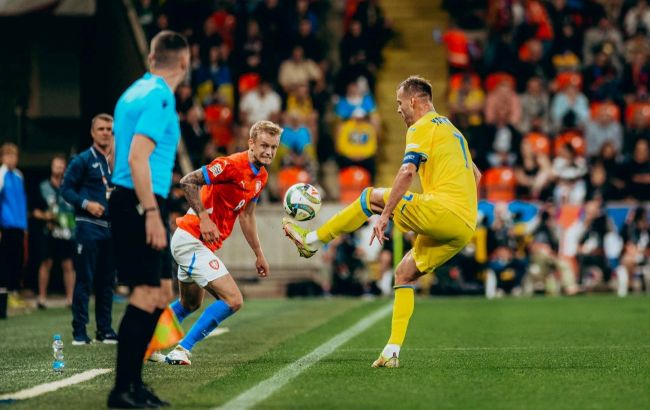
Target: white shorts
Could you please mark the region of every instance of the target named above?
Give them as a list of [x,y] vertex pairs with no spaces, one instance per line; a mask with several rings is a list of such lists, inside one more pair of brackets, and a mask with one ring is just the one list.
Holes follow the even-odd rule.
[[229,273],[227,269],[220,259],[208,248],[199,240],[179,227],[172,236],[170,249],[173,257],[178,265],[178,280],[185,283],[189,283],[194,282],[201,287],[205,287],[208,283]]

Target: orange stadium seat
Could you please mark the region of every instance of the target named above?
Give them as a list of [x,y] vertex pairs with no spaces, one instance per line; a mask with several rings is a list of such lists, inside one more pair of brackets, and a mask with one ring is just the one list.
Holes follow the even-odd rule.
[[614,117],[616,121],[620,121],[620,108],[615,104],[611,102],[593,102],[590,106],[590,114],[592,119],[597,117],[601,112],[601,110],[608,110],[613,117]]
[[511,75],[507,73],[503,72],[499,72],[488,75],[485,81],[485,85],[487,92],[492,91],[496,87],[503,82],[507,82],[514,88],[516,83],[515,78]]
[[278,177],[278,184],[280,196],[283,197],[288,189],[293,185],[297,183],[311,183],[311,178],[308,172],[302,168],[298,167],[288,167],[280,170]]
[[257,87],[260,81],[260,76],[256,73],[247,73],[240,76],[238,83],[238,88],[240,95],[242,95],[253,89]]
[[579,88],[581,87],[582,83],[582,78],[581,74],[573,72],[563,72],[558,74],[555,80],[555,87],[557,90],[561,90],[565,88],[569,85],[574,85]]
[[[460,88],[464,76],[469,75],[467,74],[460,73],[452,75],[449,79],[449,89],[452,90]],[[481,80],[478,75],[471,73],[470,76],[471,80],[472,88],[481,88]]]
[[366,169],[356,166],[350,166],[341,170],[339,174],[340,198],[340,202],[345,203],[350,203],[360,196],[361,192],[367,187],[371,186],[371,175]]
[[535,132],[529,132],[525,137],[523,142],[531,145],[533,152],[538,154],[540,153],[550,155],[551,150],[551,146],[549,138],[545,135],[541,133]]
[[516,182],[513,170],[511,167],[495,167],[487,170],[483,179],[483,184],[486,200],[494,202],[507,202],[515,200]]
[[554,154],[557,155],[561,147],[566,144],[570,144],[574,149],[579,156],[584,156],[586,151],[586,144],[584,139],[582,135],[574,131],[567,131],[557,136],[554,142]]
[[646,121],[643,122],[647,125],[650,124],[650,102],[635,102],[628,105],[625,112],[625,121],[628,126],[633,124],[635,117],[640,116]]

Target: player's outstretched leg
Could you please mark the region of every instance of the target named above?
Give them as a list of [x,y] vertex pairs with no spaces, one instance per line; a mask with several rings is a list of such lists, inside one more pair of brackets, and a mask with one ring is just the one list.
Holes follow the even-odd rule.
[[[201,306],[205,291],[195,283],[191,283],[179,282],[179,289],[180,297],[169,305],[179,323],[182,323],[187,317]],[[157,363],[166,362],[166,355],[157,349],[149,356],[148,361]]]
[[[300,256],[305,258],[309,258],[315,254],[322,245],[329,242],[341,234],[353,232],[361,227],[373,213],[373,209],[377,209],[379,205],[371,202],[373,188],[365,188],[359,198],[350,204],[331,218],[315,231],[309,231],[301,227],[289,218],[283,218],[283,228],[286,235],[291,239],[298,249]],[[381,206],[383,206],[383,199],[380,198]]]
[[243,304],[243,297],[231,275],[227,275],[213,280],[206,285],[205,289],[218,299],[209,306],[208,306],[175,349],[170,352],[165,359],[167,363],[175,365],[191,365],[191,351],[195,344],[202,340],[208,335],[222,322],[227,318],[240,309]]
[[399,264],[395,276],[395,292],[391,328],[391,334],[387,344],[380,355],[378,359],[373,362],[372,367],[377,368],[381,367],[394,368],[399,367],[399,356],[400,350],[405,338],[408,324],[414,310],[414,283],[417,278],[422,275],[417,269],[413,258],[410,251]]

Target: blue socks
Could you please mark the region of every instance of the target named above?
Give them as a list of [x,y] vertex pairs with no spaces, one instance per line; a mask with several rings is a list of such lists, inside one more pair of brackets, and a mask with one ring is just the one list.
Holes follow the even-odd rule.
[[[202,340],[224,320],[235,312],[223,301],[217,300],[208,307],[190,329],[183,340],[178,344],[187,350],[191,350],[196,343]],[[176,311],[174,307],[175,302],[171,307]]]
[[178,299],[169,305],[175,314],[180,324],[188,315],[190,315],[192,312],[184,308],[182,304],[180,303],[180,299]]

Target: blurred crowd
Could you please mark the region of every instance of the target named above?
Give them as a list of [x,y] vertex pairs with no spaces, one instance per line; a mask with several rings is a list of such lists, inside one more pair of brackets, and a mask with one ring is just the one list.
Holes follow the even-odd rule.
[[[172,29],[186,35],[191,45],[191,70],[176,94],[184,144],[195,168],[220,155],[226,155],[245,148],[250,125],[263,118],[277,122],[284,128],[278,156],[273,165],[265,200],[279,200],[287,188],[297,182],[320,183],[322,164],[335,164],[336,175],[356,183],[360,172],[364,181],[373,179],[380,127],[373,95],[377,72],[382,62],[381,51],[392,33],[377,0],[349,0],[337,4],[344,6],[342,21],[336,19],[334,29],[328,28],[332,2],[319,0],[270,0],[244,1],[226,0],[207,2],[176,0],[133,0],[142,27],[149,38],[161,30]],[[340,41],[332,40],[341,34]]]
[[[650,288],[648,205],[650,198],[650,6],[646,0],[492,0],[486,1],[456,0],[442,2],[451,17],[446,30],[433,29],[433,39],[446,48],[449,79],[446,96],[449,118],[466,136],[475,162],[483,172],[479,226],[473,243],[437,271],[433,281],[420,284],[433,293],[485,293],[489,298],[505,294],[560,293],[571,295],[592,291],[639,292]],[[368,292],[380,292],[382,279],[390,277],[392,249],[386,248],[378,261],[364,264],[348,260],[343,271],[358,269],[356,284]],[[355,244],[354,251],[333,252],[345,259],[368,254],[358,234],[344,240],[340,246]],[[403,248],[407,251],[411,237],[405,236]],[[522,199],[529,208],[521,212]],[[342,270],[335,261],[335,275]]]

